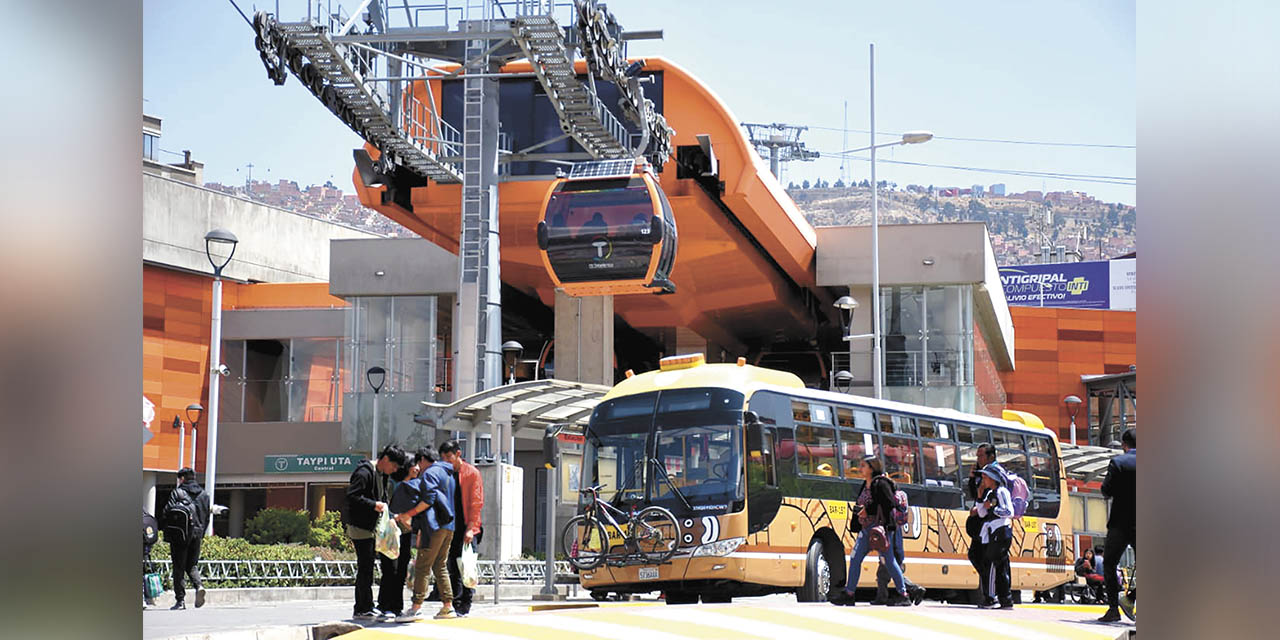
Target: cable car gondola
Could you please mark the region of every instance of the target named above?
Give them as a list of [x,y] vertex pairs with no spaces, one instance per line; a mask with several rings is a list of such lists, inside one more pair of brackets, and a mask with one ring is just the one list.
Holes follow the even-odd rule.
[[571,296],[614,295],[642,293],[674,293],[675,287],[670,278],[676,254],[677,232],[672,210],[648,162],[640,159],[577,162],[568,176],[557,177],[543,202],[544,218],[537,225],[537,240],[543,262],[555,286]]

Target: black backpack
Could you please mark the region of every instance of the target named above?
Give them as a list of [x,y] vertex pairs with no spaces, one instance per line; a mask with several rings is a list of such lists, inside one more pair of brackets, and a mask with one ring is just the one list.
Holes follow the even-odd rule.
[[156,519],[144,509],[143,514],[144,546],[149,548],[159,540],[159,525]]
[[171,544],[176,543],[185,543],[189,537],[192,525],[195,519],[195,506],[189,494],[181,488],[176,488],[167,503],[161,519],[165,540]]

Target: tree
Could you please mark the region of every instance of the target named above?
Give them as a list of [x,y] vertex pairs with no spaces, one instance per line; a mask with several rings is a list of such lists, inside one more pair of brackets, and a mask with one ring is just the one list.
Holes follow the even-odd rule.
[[795,183],[793,181],[789,183],[787,187],[788,190],[794,190],[797,188]]
[[805,179],[807,180],[803,180],[801,188],[805,190],[810,189],[810,184],[809,180]]
[[863,179],[859,184],[860,187],[865,188],[869,188],[870,184],[868,179]]
[[834,183],[834,187],[840,189],[838,188],[843,188],[846,186],[845,185],[842,179],[836,179],[838,180]]

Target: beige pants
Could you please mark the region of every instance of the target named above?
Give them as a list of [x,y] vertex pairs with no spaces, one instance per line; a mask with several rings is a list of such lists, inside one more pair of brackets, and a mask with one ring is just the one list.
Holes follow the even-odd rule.
[[412,603],[416,607],[421,605],[425,600],[427,575],[429,571],[433,573],[436,587],[441,597],[442,605],[451,606],[453,595],[447,565],[448,554],[453,534],[451,530],[441,529],[430,533],[424,531],[420,534],[419,547],[415,560]]

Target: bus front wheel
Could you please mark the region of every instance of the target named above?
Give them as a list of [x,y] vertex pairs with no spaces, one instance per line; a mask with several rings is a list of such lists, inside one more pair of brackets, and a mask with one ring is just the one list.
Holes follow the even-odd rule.
[[802,602],[825,602],[830,592],[831,584],[831,570],[825,556],[823,544],[820,539],[814,539],[809,545],[806,555],[806,564],[804,585],[797,593],[797,601]]

